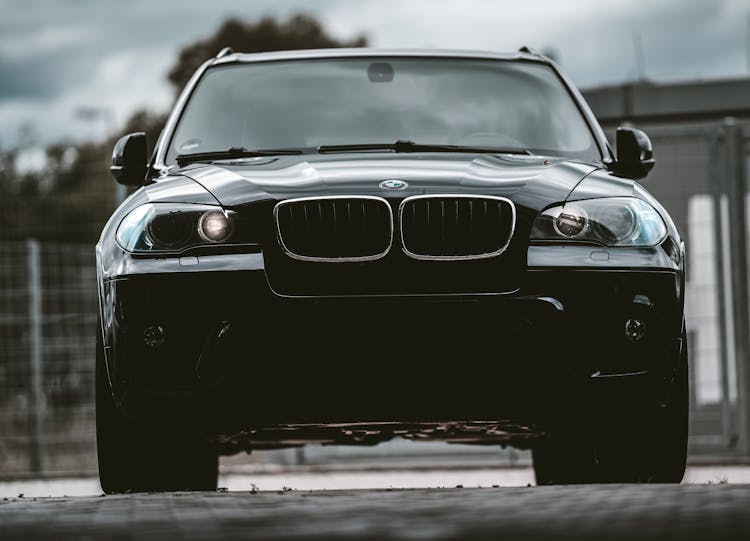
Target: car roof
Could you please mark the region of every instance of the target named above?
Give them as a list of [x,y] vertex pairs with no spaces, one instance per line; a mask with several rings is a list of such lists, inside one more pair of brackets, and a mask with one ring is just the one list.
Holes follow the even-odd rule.
[[229,63],[247,63],[280,60],[293,60],[326,58],[389,57],[411,57],[454,58],[533,61],[546,62],[546,58],[533,53],[521,51],[510,53],[499,53],[487,51],[434,49],[393,49],[371,48],[331,48],[327,49],[317,49],[248,53],[232,52],[216,58],[211,65],[217,65]]

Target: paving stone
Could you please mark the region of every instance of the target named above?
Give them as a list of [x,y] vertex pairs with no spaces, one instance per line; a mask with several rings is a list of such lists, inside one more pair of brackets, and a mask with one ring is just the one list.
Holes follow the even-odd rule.
[[135,494],[98,497],[11,499],[0,501],[0,540],[7,541],[21,539],[79,540],[84,539],[130,540],[277,539],[432,539],[463,540],[480,539],[549,540],[669,540],[750,539],[750,485],[604,485],[514,488],[256,492]]

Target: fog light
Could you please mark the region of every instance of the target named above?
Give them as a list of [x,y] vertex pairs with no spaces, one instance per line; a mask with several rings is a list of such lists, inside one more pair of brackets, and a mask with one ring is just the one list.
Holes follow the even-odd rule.
[[632,342],[640,342],[645,337],[646,331],[646,326],[645,322],[639,319],[628,319],[625,323],[625,336]]
[[157,325],[152,325],[144,328],[144,342],[147,347],[152,348],[157,348],[164,344],[165,339],[163,326]]

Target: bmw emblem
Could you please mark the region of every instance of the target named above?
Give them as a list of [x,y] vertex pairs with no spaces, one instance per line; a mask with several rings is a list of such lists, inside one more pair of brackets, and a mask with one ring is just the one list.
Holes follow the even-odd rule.
[[401,190],[405,189],[408,185],[405,181],[397,180],[393,179],[391,180],[386,180],[380,183],[379,187],[382,189],[391,190]]

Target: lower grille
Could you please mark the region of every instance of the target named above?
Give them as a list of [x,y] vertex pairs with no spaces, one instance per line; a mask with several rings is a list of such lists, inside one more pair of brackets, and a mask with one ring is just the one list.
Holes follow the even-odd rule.
[[277,204],[274,211],[278,241],[283,250],[292,258],[305,261],[321,261],[346,262],[369,261],[381,258],[387,254],[391,246],[393,233],[393,218],[390,205],[383,198],[364,196],[332,196],[330,197],[289,199]]
[[484,196],[446,195],[408,197],[402,202],[399,209],[399,217],[403,250],[409,256],[418,259],[445,260],[461,260],[494,257],[504,252],[511,240],[515,226],[515,208],[512,202],[506,198]]

